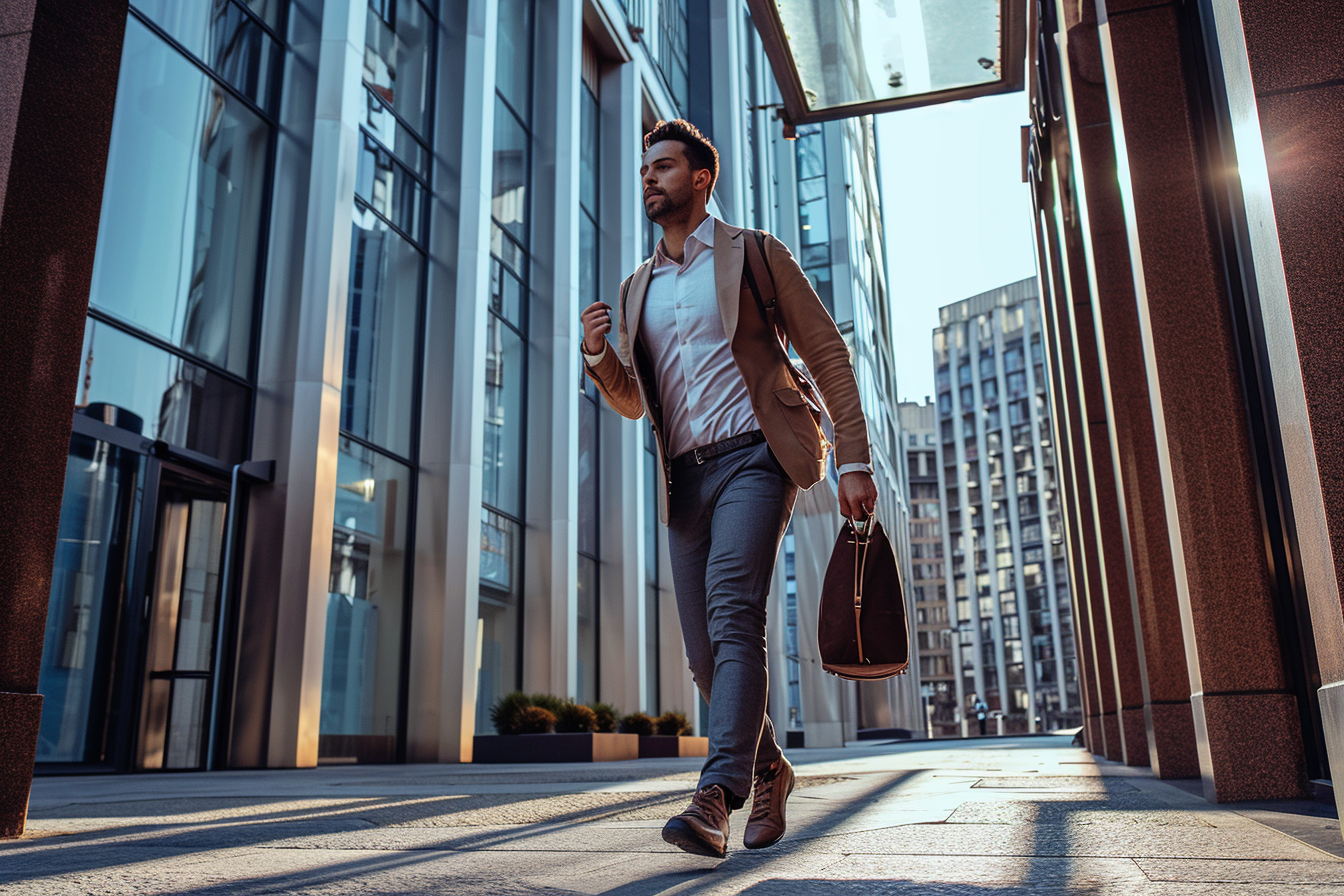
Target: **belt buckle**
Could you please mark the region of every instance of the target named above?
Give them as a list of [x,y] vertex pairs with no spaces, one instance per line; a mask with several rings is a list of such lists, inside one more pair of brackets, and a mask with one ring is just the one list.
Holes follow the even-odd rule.
[[697,447],[692,451],[697,465],[703,465],[706,458],[702,457],[701,453],[702,447]]

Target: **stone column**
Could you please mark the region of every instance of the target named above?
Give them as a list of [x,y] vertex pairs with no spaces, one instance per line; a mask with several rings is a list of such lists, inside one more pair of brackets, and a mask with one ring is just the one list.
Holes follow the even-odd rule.
[[1069,233],[1060,210],[1061,183],[1067,183],[1067,170],[1061,171],[1055,152],[1069,158],[1065,135],[1052,132],[1046,162],[1038,184],[1038,207],[1043,210],[1038,233],[1044,270],[1042,295],[1045,343],[1050,355],[1058,465],[1075,613],[1075,635],[1079,668],[1079,688],[1084,704],[1086,737],[1090,751],[1111,757],[1111,750],[1121,756],[1117,725],[1114,721],[1114,689],[1103,686],[1112,680],[1109,650],[1099,654],[1095,635],[1097,599],[1093,592],[1100,589],[1100,568],[1097,561],[1083,445],[1084,431],[1081,395],[1076,379],[1075,344],[1072,334],[1071,293],[1065,245]]
[[[1101,580],[1107,644],[1112,658],[1122,760],[1131,765],[1150,764],[1144,716],[1144,671],[1141,660],[1143,647],[1135,623],[1135,579],[1120,472],[1117,423],[1114,410],[1104,328],[1109,309],[1133,307],[1133,286],[1115,176],[1115,160],[1095,19],[1087,6],[1070,8],[1062,20],[1069,27],[1061,45],[1068,70],[1062,81],[1068,118],[1074,189],[1078,197],[1078,241],[1085,269],[1073,272],[1075,283],[1085,278],[1087,289],[1077,288],[1072,306],[1079,378],[1087,424],[1087,440],[1084,449],[1103,575]],[[1108,740],[1108,757],[1115,753]]]
[[[482,205],[488,212],[492,134],[482,119],[488,112],[493,122],[495,16],[492,5],[445,5],[439,31],[435,127],[434,181],[437,186],[431,206],[424,370],[422,396],[415,555],[407,703],[407,759],[422,762],[463,760],[461,725],[474,722],[477,594],[467,576],[479,576],[479,487],[474,510],[461,484],[470,484],[470,475],[454,480],[455,461],[470,468],[473,455],[480,466],[481,429],[472,437],[470,420],[480,415],[484,397],[484,304],[478,291],[460,299],[459,289],[486,289],[478,284],[488,274],[474,248],[489,237],[480,220]],[[474,538],[474,551],[451,539]],[[441,741],[444,730],[452,732],[450,741]],[[476,562],[471,572],[461,567],[467,562]],[[475,535],[462,532],[474,524]]]
[[[258,378],[261,394],[289,396],[291,408],[269,406],[259,412],[258,437],[262,456],[278,456],[277,486],[259,501],[249,519],[249,544],[277,539],[282,547],[278,564],[262,571],[263,550],[250,559],[245,615],[268,618],[272,627],[245,628],[271,640],[259,645],[245,635],[244,656],[254,648],[273,651],[263,764],[272,767],[312,767],[317,763],[322,679],[336,479],[354,186],[359,140],[366,11],[360,0],[336,0],[323,6],[307,200],[301,288],[292,299],[297,308],[297,325],[292,332],[269,326],[265,327]],[[285,301],[268,302],[272,315],[283,314]],[[274,342],[288,336],[294,340],[282,347]],[[241,674],[240,686],[253,676]]]
[[0,274],[6,294],[0,305],[0,371],[7,424],[0,436],[0,455],[6,474],[0,485],[0,533],[5,546],[0,561],[0,725],[0,839],[20,836],[25,824],[42,704],[37,688],[71,430],[71,419],[94,256],[127,9],[126,0],[15,0],[0,6]]
[[[429,663],[429,673],[438,675],[439,726],[437,733],[437,759],[441,762],[471,762],[476,709],[485,392],[486,337],[489,294],[498,5],[496,0],[468,0],[462,65],[460,130],[440,117],[440,140],[461,142],[461,195],[456,246],[443,248],[455,257],[450,302],[436,303],[441,319],[431,309],[430,326],[449,336],[438,348],[444,357],[425,373],[425,406],[435,409],[424,418],[440,417],[448,438],[434,445],[432,457],[444,502],[441,530],[417,537],[442,539],[428,548],[445,552],[442,590],[424,591],[417,581],[415,607],[432,619],[442,636],[438,645],[425,644],[427,659],[437,656],[437,665]],[[427,426],[422,436],[422,448],[429,448]]]
[[[1117,155],[1124,162],[1117,171],[1130,245],[1152,417],[1191,689],[1196,740],[1206,796],[1217,801],[1300,796],[1304,782],[1298,709],[1285,672],[1274,608],[1273,579],[1267,562],[1257,476],[1249,432],[1226,282],[1215,246],[1212,244],[1201,159],[1186,107],[1149,111],[1156,116],[1147,127],[1121,117],[1113,130]],[[1150,45],[1163,39],[1161,20],[1171,23],[1176,5],[1153,7],[1151,4],[1111,3],[1099,7],[1102,29],[1112,29],[1112,37],[1139,35]],[[1145,100],[1126,101],[1125,85],[1147,84],[1159,75],[1140,58],[1128,58],[1114,45],[1118,106],[1122,115],[1144,121],[1137,107]],[[1183,51],[1167,24],[1166,51],[1156,53],[1173,66]],[[1155,31],[1128,31],[1158,21]],[[1161,91],[1142,95],[1157,101]]]
[[[599,632],[600,672],[599,695],[625,713],[642,709],[647,688],[644,655],[646,564],[645,525],[650,511],[645,504],[644,443],[647,420],[629,421],[616,414],[602,401],[600,408],[601,569],[602,595]],[[605,223],[600,256],[604,300],[617,312],[620,284],[644,258],[639,178],[642,98],[638,65],[630,60],[606,69],[601,80],[602,188],[599,199]],[[615,326],[610,344],[616,345]]]
[[582,4],[540,4],[536,5],[536,41],[532,195],[533,243],[529,332],[526,506],[527,536],[524,541],[524,634],[523,687],[530,692],[549,692],[566,699],[577,692],[577,476],[581,324],[579,286],[580,74],[582,39]]
[[[1107,279],[1125,283],[1124,295],[1103,293],[1099,311],[1099,334],[1104,347],[1109,383],[1125,385],[1107,390],[1115,422],[1114,446],[1126,512],[1129,566],[1141,636],[1144,682],[1143,710],[1149,752],[1155,772],[1162,778],[1195,777],[1198,773],[1188,674],[1181,637],[1175,577],[1165,509],[1160,499],[1160,470],[1133,287],[1135,276],[1142,278],[1141,268],[1134,274],[1119,191],[1112,190],[1104,206],[1091,202],[1094,220],[1103,217],[1115,251],[1106,252]],[[1173,15],[1122,19],[1118,29],[1113,22],[1100,30],[1100,62],[1108,85],[1110,136],[1123,140],[1126,110],[1139,117],[1135,123],[1144,130],[1168,130],[1171,121],[1185,121],[1178,112],[1186,94]],[[1117,183],[1116,169],[1111,167],[1109,183]],[[1151,23],[1157,21],[1162,25],[1154,34]]]
[[1337,248],[1344,236],[1344,160],[1339,151],[1344,125],[1344,6],[1325,0],[1281,4],[1244,0],[1240,3],[1202,4],[1221,61],[1232,142],[1240,176],[1238,184],[1247,222],[1243,253],[1253,269],[1244,286],[1259,312],[1266,366],[1270,367],[1283,462],[1289,484],[1301,575],[1308,602],[1322,686],[1318,694],[1328,757],[1337,774],[1344,766],[1344,633],[1340,581],[1344,573],[1344,460],[1338,447],[1344,442],[1344,410],[1338,386],[1344,370],[1339,351],[1344,304],[1344,263]]

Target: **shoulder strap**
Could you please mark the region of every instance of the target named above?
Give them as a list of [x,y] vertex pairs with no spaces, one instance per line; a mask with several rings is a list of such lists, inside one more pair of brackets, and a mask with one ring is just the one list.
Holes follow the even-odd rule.
[[777,313],[777,300],[772,272],[765,251],[765,232],[758,230],[745,231],[752,237],[745,241],[746,261],[743,267],[744,276],[763,320],[776,334],[786,355],[788,350],[788,335],[779,324]]

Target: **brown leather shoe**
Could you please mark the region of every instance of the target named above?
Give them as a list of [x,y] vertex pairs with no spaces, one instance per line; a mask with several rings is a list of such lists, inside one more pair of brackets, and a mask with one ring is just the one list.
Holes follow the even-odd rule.
[[665,841],[685,851],[699,855],[721,858],[725,856],[729,832],[727,796],[720,785],[711,785],[697,791],[689,807],[682,813],[669,820],[663,828],[662,835]]
[[792,767],[782,755],[777,761],[756,775],[753,796],[753,805],[744,834],[744,845],[749,849],[761,849],[774,845],[784,836],[786,828],[785,813],[785,804],[794,787],[795,777]]

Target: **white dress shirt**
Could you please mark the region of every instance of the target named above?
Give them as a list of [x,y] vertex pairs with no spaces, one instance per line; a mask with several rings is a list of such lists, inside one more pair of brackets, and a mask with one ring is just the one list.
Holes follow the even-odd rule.
[[[656,247],[650,281],[642,309],[638,337],[648,354],[663,410],[667,454],[670,458],[759,428],[747,387],[737,367],[723,325],[716,294],[713,241],[716,219],[710,214],[686,240],[681,264],[667,256],[661,239]],[[598,364],[609,349],[606,345],[597,355],[583,354],[590,367]],[[872,471],[867,464],[845,464],[839,472]]]

